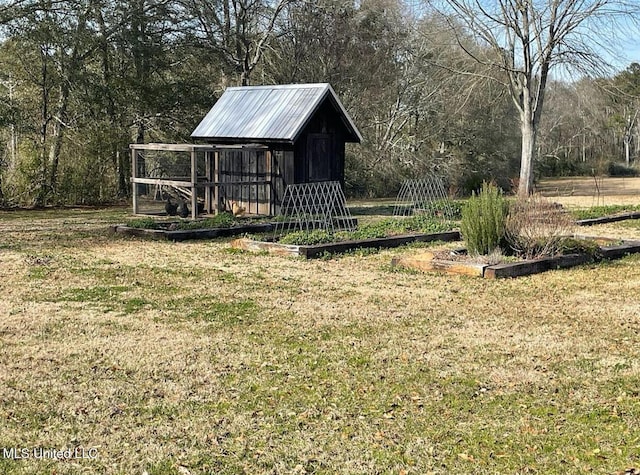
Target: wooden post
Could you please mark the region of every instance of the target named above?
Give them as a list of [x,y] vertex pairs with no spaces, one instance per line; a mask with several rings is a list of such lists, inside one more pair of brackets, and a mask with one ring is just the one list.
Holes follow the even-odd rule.
[[220,213],[221,204],[220,187],[219,164],[220,162],[219,151],[215,149],[214,156],[214,177],[213,181],[217,184],[214,185],[214,197],[216,214]]
[[270,149],[265,151],[266,171],[266,179],[268,182],[268,191],[269,201],[267,207],[269,215],[274,215],[274,199],[273,186],[272,163],[272,152]]
[[192,209],[191,215],[194,220],[198,217],[197,202],[197,154],[194,148],[191,151],[191,205]]
[[138,153],[136,149],[132,147],[131,149],[132,157],[132,195],[133,213],[134,215],[138,214],[138,198],[137,193],[138,191],[137,187],[137,183],[134,182],[137,177],[137,155]]
[[[212,152],[208,150],[205,153],[205,170],[206,178],[207,182],[213,182],[212,171],[212,165],[211,161],[212,157]],[[209,216],[212,212],[212,205],[211,186],[209,183],[205,188],[205,208]]]

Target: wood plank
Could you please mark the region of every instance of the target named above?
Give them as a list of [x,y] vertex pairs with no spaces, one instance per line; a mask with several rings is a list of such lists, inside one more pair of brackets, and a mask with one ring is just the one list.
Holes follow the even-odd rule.
[[202,182],[198,182],[196,186],[198,188],[210,186],[229,185],[269,185],[272,183],[268,180],[264,180],[248,181],[240,180],[238,181],[222,181]]
[[207,145],[199,144],[180,144],[158,143],[147,143],[145,144],[130,144],[130,149],[135,150],[162,151],[188,152],[195,151],[235,150],[264,150],[268,149],[268,146],[260,144],[245,144],[231,145],[211,144]]
[[640,253],[640,242],[636,241],[627,241],[622,244],[615,246],[609,246],[601,247],[600,250],[603,259],[616,259],[621,258],[627,255],[635,253]]
[[352,250],[366,248],[391,248],[396,247],[413,242],[427,242],[437,240],[457,240],[461,237],[458,231],[433,234],[418,234],[397,236],[386,238],[378,238],[311,245],[288,245],[270,242],[253,241],[251,240],[240,241],[232,246],[246,250],[255,252],[264,251],[275,254],[300,256],[308,259],[320,257],[326,253],[343,253]]
[[506,263],[489,266],[485,269],[484,277],[490,279],[516,277],[544,272],[548,270],[566,268],[588,263],[594,261],[591,256],[584,254],[569,254],[569,255],[531,260],[514,263]]
[[631,212],[627,213],[615,215],[596,218],[585,219],[576,221],[576,224],[580,226],[589,226],[599,224],[603,224],[615,222],[632,219],[640,219],[640,212]]
[[160,151],[189,152],[196,150],[204,151],[207,150],[214,150],[218,147],[214,145],[186,144],[153,143],[147,143],[143,144],[130,144],[130,149],[135,150]]
[[188,181],[167,180],[160,178],[140,178],[134,177],[131,179],[132,183],[139,184],[163,185],[179,187],[185,187],[189,188],[192,184]]
[[285,256],[300,256],[300,246],[292,245],[277,244],[269,242],[254,241],[246,238],[238,239],[231,242],[232,248],[240,249],[252,252],[267,252],[271,254]]
[[413,256],[402,258],[394,258],[391,263],[392,267],[398,267],[418,270],[423,271],[437,271],[478,277],[482,277],[487,264],[471,263],[456,261],[450,261],[435,259],[433,253],[427,252]]
[[[159,185],[163,185],[190,188],[193,182],[181,180],[172,180],[160,178],[132,178],[132,183]],[[242,186],[247,185],[251,186],[262,185],[270,185],[271,181],[228,181],[221,182],[217,181],[209,182],[196,182],[195,188],[201,188],[212,187],[222,185],[237,185]]]

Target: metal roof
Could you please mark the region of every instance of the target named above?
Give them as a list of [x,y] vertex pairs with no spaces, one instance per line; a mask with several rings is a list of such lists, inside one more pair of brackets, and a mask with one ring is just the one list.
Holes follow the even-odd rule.
[[209,140],[216,139],[228,139],[254,141],[280,141],[293,142],[326,98],[329,98],[341,116],[348,133],[348,141],[359,142],[363,139],[360,133],[329,83],[307,84],[231,87],[227,89],[192,133],[190,137]]

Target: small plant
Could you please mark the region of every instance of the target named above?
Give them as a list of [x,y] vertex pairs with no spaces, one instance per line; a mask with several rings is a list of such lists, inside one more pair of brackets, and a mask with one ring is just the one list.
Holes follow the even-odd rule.
[[410,218],[403,220],[403,225],[405,229],[405,232],[412,232],[433,233],[450,231],[458,226],[454,222],[432,217],[427,215],[417,215]]
[[485,182],[479,194],[474,193],[462,209],[461,232],[467,244],[468,252],[473,255],[486,255],[492,253],[503,244],[506,228],[506,219],[508,212],[508,204],[501,192],[496,186]]
[[346,232],[336,233],[344,240],[350,240],[380,238],[403,234],[414,233],[432,233],[449,231],[455,227],[453,222],[438,219],[427,215],[417,215],[407,218],[389,218],[359,226],[357,230],[350,232]]
[[608,172],[609,176],[614,177],[614,176],[619,177],[633,177],[638,176],[638,169],[632,166],[628,166],[624,163],[610,162],[608,168]]
[[419,215],[407,218],[389,218],[360,226],[355,231],[339,231],[332,233],[323,230],[303,231],[297,231],[284,235],[279,242],[283,244],[308,245],[335,242],[380,238],[409,233],[431,233],[449,231],[454,228],[454,223],[434,218],[424,215]]
[[176,229],[184,230],[188,230],[212,228],[225,228],[232,227],[236,222],[235,216],[231,213],[227,212],[223,212],[212,217],[201,220],[181,222],[177,224]]
[[525,199],[520,199],[512,205],[506,223],[506,238],[514,252],[518,255],[526,259],[557,255],[562,253],[564,240],[568,236],[573,234],[574,221],[571,215],[564,211],[561,206],[551,202],[538,195],[534,195]]
[[132,228],[147,229],[158,229],[158,224],[156,220],[150,216],[145,218],[141,218],[130,220],[126,223],[127,226]]
[[327,243],[332,242],[335,240],[333,235],[323,230],[314,230],[310,231],[296,231],[285,235],[278,241],[282,244],[303,245],[310,245]]
[[596,241],[591,239],[578,239],[571,237],[565,237],[560,240],[558,248],[560,254],[586,254],[596,259],[601,257],[601,251],[600,247]]
[[131,228],[148,229],[161,229],[182,230],[192,230],[212,228],[225,228],[232,227],[237,221],[235,216],[232,213],[224,212],[209,218],[191,221],[191,220],[177,222],[165,221],[158,221],[152,217],[139,218],[127,221],[126,225]]

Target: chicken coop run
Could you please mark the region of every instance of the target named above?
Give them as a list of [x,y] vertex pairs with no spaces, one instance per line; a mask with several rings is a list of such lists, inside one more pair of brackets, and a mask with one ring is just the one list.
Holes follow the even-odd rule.
[[273,191],[278,179],[271,168],[273,161],[269,149],[260,145],[242,146],[224,146],[181,144],[131,144],[132,156],[133,214],[175,215],[194,218],[202,214],[212,214],[223,211],[241,210],[246,213],[268,215],[275,213]]
[[330,84],[310,84],[232,87],[227,89],[192,133],[191,138],[205,144],[132,144],[133,214],[172,214],[194,218],[204,213],[209,214],[236,210],[257,215],[274,215],[280,213],[286,187],[293,184],[328,182],[337,182],[344,188],[345,143],[359,143],[363,138]]

